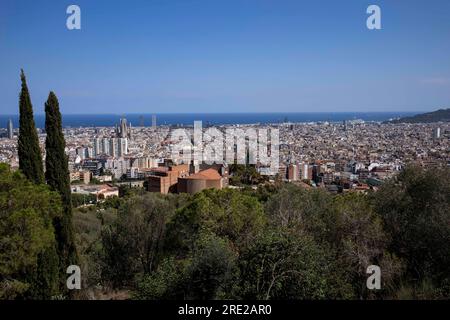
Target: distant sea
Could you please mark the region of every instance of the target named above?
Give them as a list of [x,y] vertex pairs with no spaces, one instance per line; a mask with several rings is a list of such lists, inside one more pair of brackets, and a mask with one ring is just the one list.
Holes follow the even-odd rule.
[[[317,113],[211,113],[155,114],[157,125],[192,125],[197,120],[202,121],[204,125],[239,124],[253,124],[257,123],[266,124],[271,123],[294,122],[298,123],[307,122],[316,122],[320,121],[339,122],[346,120],[350,120],[361,119],[367,121],[384,121],[395,118],[415,115],[420,112],[339,112],[331,113],[323,112]],[[131,122],[132,126],[140,126],[143,121],[144,126],[151,126],[152,122],[152,114],[127,114],[123,115],[117,114],[68,114],[63,116],[63,127],[92,127],[113,126],[118,123],[122,116],[126,117],[127,121]],[[18,127],[18,115],[0,115],[0,127],[6,127],[9,117],[13,120],[14,128]],[[36,126],[43,129],[45,122],[45,115],[39,114],[35,116]]]

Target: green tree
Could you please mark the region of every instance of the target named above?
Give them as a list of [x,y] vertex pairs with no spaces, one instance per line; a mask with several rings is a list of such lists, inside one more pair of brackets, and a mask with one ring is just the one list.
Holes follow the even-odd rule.
[[18,172],[12,173],[7,165],[0,163],[0,214],[0,299],[28,298],[37,299],[48,299],[58,293],[58,259],[56,251],[56,244],[52,220],[57,216],[62,214],[61,200],[57,193],[51,192],[46,185],[34,185]]
[[46,170],[45,175],[46,181],[52,190],[57,191],[61,196],[64,212],[63,216],[54,218],[54,224],[60,260],[60,269],[63,274],[69,265],[77,264],[77,253],[75,244],[72,220],[72,207],[69,172],[68,167],[68,159],[65,153],[65,141],[62,129],[61,112],[60,114],[58,98],[51,91],[45,104],[45,115],[46,113],[45,128],[47,133],[45,146],[46,148]]
[[105,280],[110,281],[114,287],[126,284],[131,284],[135,275],[142,274],[149,274],[157,268],[159,262],[162,257],[162,248],[164,243],[166,231],[166,223],[175,210],[173,203],[169,202],[164,196],[151,193],[142,196],[131,198],[119,208],[117,219],[112,225],[105,228],[102,232],[103,258],[103,267],[102,274]]
[[333,262],[333,264],[338,271],[334,271],[335,276],[332,280],[336,283],[348,283],[352,284],[351,297],[367,298],[371,295],[366,288],[366,270],[369,265],[376,264],[383,268],[383,295],[393,289],[395,280],[401,271],[401,262],[387,251],[389,237],[383,229],[382,220],[375,212],[367,196],[354,193],[334,196],[319,190],[309,190],[290,184],[286,184],[270,197],[266,205],[267,213],[275,225],[289,231],[295,235],[307,234],[311,236]]
[[38,137],[33,116],[33,109],[28,89],[24,72],[21,69],[21,79],[22,85],[19,102],[19,111],[20,115],[19,124],[20,125],[19,132],[18,147],[19,167],[23,174],[31,181],[37,184],[44,183],[44,174],[42,158]]
[[168,257],[161,261],[161,262],[156,270],[150,274],[142,276],[142,279],[138,279],[136,289],[133,294],[133,298],[142,300],[181,299],[185,299],[185,289],[184,289],[186,282],[185,276],[186,264],[184,260],[177,260],[172,257]]
[[[313,299],[334,298],[339,297],[329,280],[339,270],[333,267],[325,252],[316,244],[312,237],[305,234],[295,234],[281,228],[268,230],[255,241],[239,256],[240,276],[240,282],[238,288],[237,297],[245,299]],[[345,284],[339,290],[344,291]]]
[[85,195],[87,194],[79,194],[75,193],[71,195],[72,200],[72,204],[74,208],[76,208],[85,205],[92,204],[96,204],[97,200],[95,195],[91,194]]
[[317,238],[324,232],[324,218],[329,217],[333,207],[332,198],[329,194],[321,190],[308,190],[302,187],[289,183],[283,185],[274,193],[270,196],[266,204],[265,209],[267,214],[271,219],[274,225],[287,228],[302,229],[312,233]]
[[170,222],[168,228],[169,238],[168,245],[180,254],[184,251],[191,250],[201,231],[208,231],[233,242],[239,248],[244,247],[254,240],[257,235],[263,228],[266,222],[262,205],[258,202],[257,198],[232,189],[225,189],[219,190],[209,189],[195,195],[190,203],[179,210]]
[[256,185],[267,181],[266,177],[260,175],[257,171],[255,166],[253,165],[232,164],[230,167],[230,184],[238,186],[249,185]]
[[450,289],[450,186],[450,168],[425,170],[419,167],[409,166],[396,177],[382,186],[374,196],[376,210],[382,217],[385,229],[391,237],[389,245],[390,251],[405,260],[406,272],[403,279],[405,286],[411,287],[413,298],[420,296],[420,291],[425,287],[436,286],[436,291]]
[[[333,202],[333,209],[332,213],[325,222],[327,232],[325,237],[328,242],[328,246],[335,252],[335,260],[340,269],[345,271],[347,281],[353,285],[356,297],[361,298],[376,298],[376,295],[389,295],[395,288],[395,284],[403,269],[403,265],[396,256],[388,252],[389,236],[383,229],[382,221],[379,215],[375,211],[367,196],[362,194],[351,193],[334,197]],[[377,265],[381,267],[383,280],[382,291],[373,291],[367,290],[366,283],[367,276],[366,271],[369,265]]]
[[189,257],[177,260],[173,257],[169,257],[163,260],[155,271],[137,282],[137,287],[134,296],[139,299],[217,299],[230,297],[237,270],[237,254],[233,251],[229,242],[211,233],[202,233],[198,238]]
[[231,291],[232,284],[236,271],[237,254],[232,250],[229,242],[211,233],[202,233],[197,240],[193,249],[192,256],[189,260],[190,262],[186,269],[187,279],[186,297],[189,299],[199,299],[204,300],[211,299],[215,299],[227,297]]

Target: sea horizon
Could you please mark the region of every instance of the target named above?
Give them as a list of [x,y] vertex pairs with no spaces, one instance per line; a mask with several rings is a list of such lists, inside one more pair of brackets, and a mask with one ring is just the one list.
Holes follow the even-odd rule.
[[[208,113],[127,113],[119,114],[115,113],[79,114],[62,114],[63,127],[103,127],[114,126],[119,122],[120,118],[124,117],[134,126],[152,126],[152,115],[156,116],[157,125],[192,125],[194,121],[202,121],[206,124],[213,125],[240,124],[262,124],[292,122],[295,123],[318,122],[338,122],[346,120],[355,120],[360,119],[366,121],[379,122],[406,116],[411,116],[422,112],[410,112],[398,111],[384,112],[380,111],[366,112],[343,112],[244,112],[216,113],[212,112]],[[14,128],[18,126],[19,114],[0,115],[0,126],[3,127],[9,119],[12,119]],[[45,114],[34,114],[35,120],[37,128],[43,128],[45,124]]]

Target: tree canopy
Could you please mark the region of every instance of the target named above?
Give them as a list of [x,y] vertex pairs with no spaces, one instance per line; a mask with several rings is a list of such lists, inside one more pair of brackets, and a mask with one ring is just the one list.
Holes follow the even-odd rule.
[[20,172],[12,172],[6,164],[0,164],[0,295],[0,299],[23,298],[47,299],[58,293],[58,287],[59,275],[55,236],[52,222],[55,217],[62,215],[62,207],[60,198],[58,194],[49,190],[46,185],[35,185],[30,182]]

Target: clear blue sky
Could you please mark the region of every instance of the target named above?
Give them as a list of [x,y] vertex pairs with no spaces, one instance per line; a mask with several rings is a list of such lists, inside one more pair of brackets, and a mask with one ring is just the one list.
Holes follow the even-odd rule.
[[[149,0],[141,1],[65,0],[43,1],[0,0],[0,114],[17,114],[20,85],[19,70],[25,68],[35,113],[42,113],[49,90],[54,90],[59,98],[63,113],[244,112],[373,111],[427,111],[450,106],[450,1],[446,0],[340,0],[292,0]],[[382,10],[382,31],[369,31],[366,27],[366,8],[371,4],[378,4]],[[81,7],[82,29],[70,31],[66,27],[66,7],[74,3]]]

